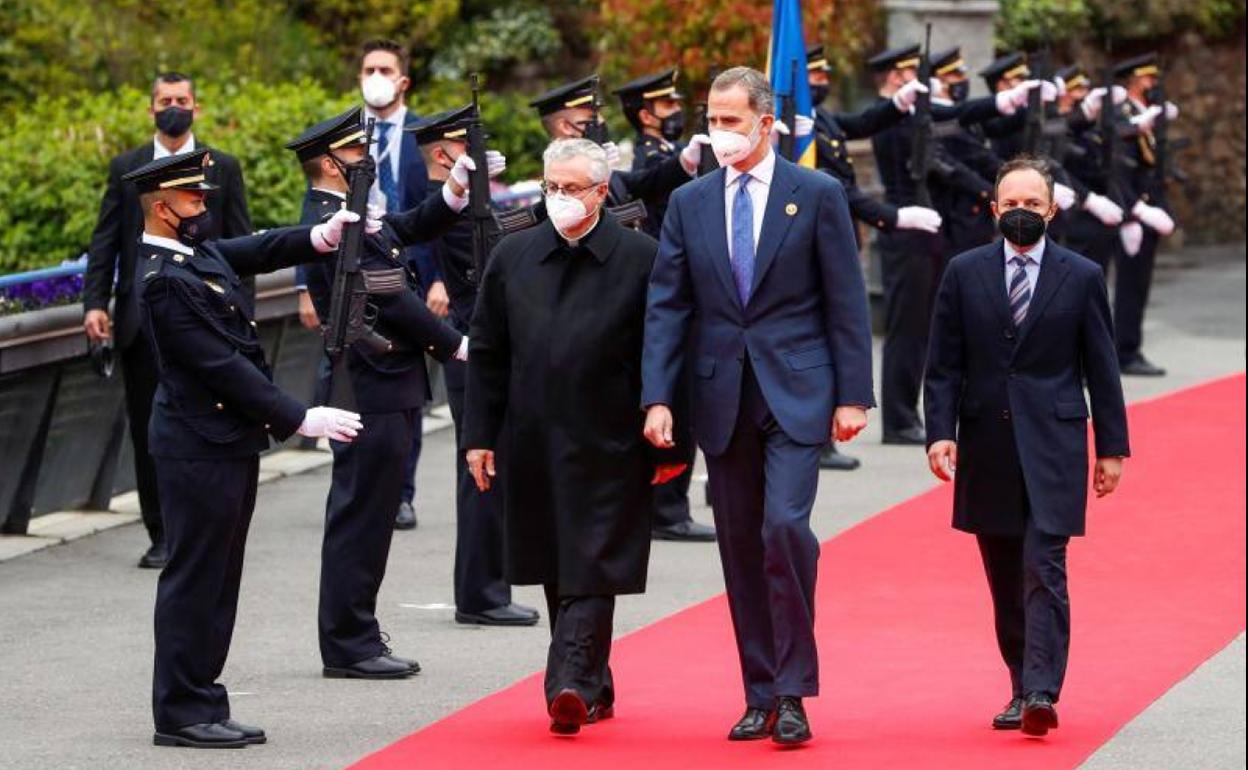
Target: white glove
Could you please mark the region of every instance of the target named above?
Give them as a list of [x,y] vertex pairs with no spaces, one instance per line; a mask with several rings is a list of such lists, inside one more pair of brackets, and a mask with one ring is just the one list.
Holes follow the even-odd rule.
[[931,233],[939,232],[942,222],[942,216],[936,211],[922,206],[906,206],[898,209],[896,228],[910,230],[918,230]]
[[[1091,90],[1081,103],[1081,107],[1087,120],[1096,120],[1100,113],[1106,91],[1105,87],[1096,87]],[[1118,105],[1122,104],[1127,98],[1127,92],[1122,86],[1113,85],[1113,104]]]
[[387,214],[385,210],[370,203],[367,208],[367,216],[365,222],[365,233],[371,235],[377,233],[382,229],[382,218]]
[[800,115],[795,115],[796,137],[801,138],[810,136],[814,131],[814,120],[808,116]]
[[331,407],[317,406],[308,409],[298,430],[299,435],[313,438],[326,437],[339,442],[349,443],[363,429],[359,414]]
[[1179,107],[1174,102],[1166,101],[1164,107],[1167,121],[1172,121],[1178,118],[1180,113]]
[[1053,83],[1056,88],[1056,93],[1058,98],[1065,97],[1068,91],[1067,85],[1064,79],[1059,76],[1054,76]]
[[498,151],[492,150],[486,150],[487,174],[488,178],[493,179],[501,175],[507,166],[506,158],[504,154]]
[[894,93],[892,100],[895,107],[899,112],[908,113],[912,110],[917,99],[920,93],[930,93],[931,89],[926,85],[916,79],[909,82],[904,85]]
[[359,221],[359,215],[344,208],[337,211],[329,220],[313,227],[310,235],[313,248],[320,253],[328,253],[336,250],[341,240],[345,225]]
[[1056,101],[1059,95],[1059,89],[1053,82],[1047,81],[1040,81],[1041,95],[1041,101],[1045,103]]
[[1060,209],[1064,211],[1069,209],[1073,206],[1077,199],[1077,194],[1072,188],[1060,183],[1054,183],[1054,199]]
[[1130,123],[1138,129],[1145,132],[1150,131],[1153,127],[1157,118],[1163,111],[1162,107],[1155,105],[1151,105],[1141,113],[1130,118]]
[[[464,153],[457,158],[450,172],[450,177],[460,186],[467,190],[469,186],[469,173],[476,170],[476,164],[468,154]],[[486,150],[487,174],[490,178],[494,178],[503,172],[506,167],[506,157],[497,151]]]
[[1108,227],[1115,227],[1121,224],[1124,218],[1124,213],[1121,207],[1108,198],[1093,192],[1089,192],[1083,204],[1083,209],[1095,217]]
[[468,359],[469,338],[466,336],[462,336],[460,345],[453,356],[455,360],[462,361],[467,361]]
[[602,145],[602,148],[606,154],[609,168],[614,169],[618,168],[621,158],[618,146],[613,142],[607,142]]
[[695,175],[701,162],[702,147],[710,145],[710,137],[706,134],[698,133],[691,136],[687,145],[681,150],[680,160],[687,173]]
[[1143,224],[1154,230],[1163,237],[1171,234],[1175,228],[1175,223],[1171,216],[1161,208],[1150,205],[1138,200],[1131,212],[1133,216]]
[[1139,222],[1133,221],[1128,221],[1119,228],[1119,236],[1124,249],[1125,254],[1129,257],[1137,256],[1142,246],[1143,234],[1143,229]]

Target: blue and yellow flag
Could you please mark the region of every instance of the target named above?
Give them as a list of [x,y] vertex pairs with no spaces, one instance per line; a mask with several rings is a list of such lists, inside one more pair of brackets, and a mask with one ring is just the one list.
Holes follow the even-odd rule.
[[[800,0],[773,0],[773,17],[767,73],[776,98],[775,110],[778,121],[784,112],[787,101],[793,100],[796,115],[813,117],[813,107],[807,78],[805,37],[803,33]],[[795,156],[800,164],[811,168],[815,167],[815,148],[813,133],[809,136],[796,139]],[[790,130],[795,130],[795,126],[789,125]]]

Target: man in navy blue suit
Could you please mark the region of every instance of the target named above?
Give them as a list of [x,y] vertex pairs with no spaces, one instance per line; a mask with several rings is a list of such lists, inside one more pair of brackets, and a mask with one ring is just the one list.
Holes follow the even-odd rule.
[[782,160],[771,150],[774,99],[766,77],[753,69],[737,66],[716,77],[707,101],[712,145],[722,168],[679,188],[670,199],[649,291],[642,373],[646,439],[662,449],[672,445],[672,405],[687,349],[694,378],[694,430],[707,459],[711,499],[744,683],[746,712],[728,735],[731,740],[771,738],[782,745],[800,743],[812,737],[801,699],[818,694],[818,664],[813,624],[816,563],[820,547],[808,523],[818,482],[820,452],[830,439],[849,440],[864,428],[873,399],[870,336],[866,296],[846,194],[836,179]]
[[1010,674],[1013,697],[992,723],[995,729],[1021,729],[1027,735],[1043,735],[1058,724],[1055,707],[1064,679],[1070,636],[1070,616],[1065,556],[1070,536],[1084,535],[1088,468],[1086,385],[1090,397],[1096,456],[1093,486],[1099,498],[1114,492],[1122,472],[1122,459],[1129,454],[1127,423],[1104,276],[1098,264],[1051,241],[1044,232],[1058,209],[1053,198],[1054,179],[1045,161],[1023,156],[1004,164],[997,175],[992,210],[1005,239],[955,256],[946,270],[936,302],[927,364],[924,399],[931,472],[946,482],[956,475],[953,527],[976,534],[994,605],[997,642]]

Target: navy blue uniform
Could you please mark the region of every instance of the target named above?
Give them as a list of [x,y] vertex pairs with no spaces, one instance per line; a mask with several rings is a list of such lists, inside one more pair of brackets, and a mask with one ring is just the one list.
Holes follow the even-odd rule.
[[856,174],[847,144],[849,140],[868,137],[898,122],[904,115],[888,100],[880,100],[861,112],[849,114],[835,114],[824,108],[817,108],[815,117],[816,165],[818,169],[834,176],[843,184],[853,217],[878,230],[891,231],[896,227],[897,206],[876,199],[866,193],[857,185]]

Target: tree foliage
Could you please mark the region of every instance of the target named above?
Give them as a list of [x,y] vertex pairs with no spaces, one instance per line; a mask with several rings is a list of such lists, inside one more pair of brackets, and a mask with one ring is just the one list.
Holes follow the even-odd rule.
[[1000,41],[1005,48],[1027,47],[1042,40],[1064,41],[1086,38],[1097,43],[1107,40],[1153,40],[1169,37],[1182,32],[1195,31],[1208,38],[1225,37],[1241,29],[1245,16],[1245,0],[1002,0],[997,28]]

